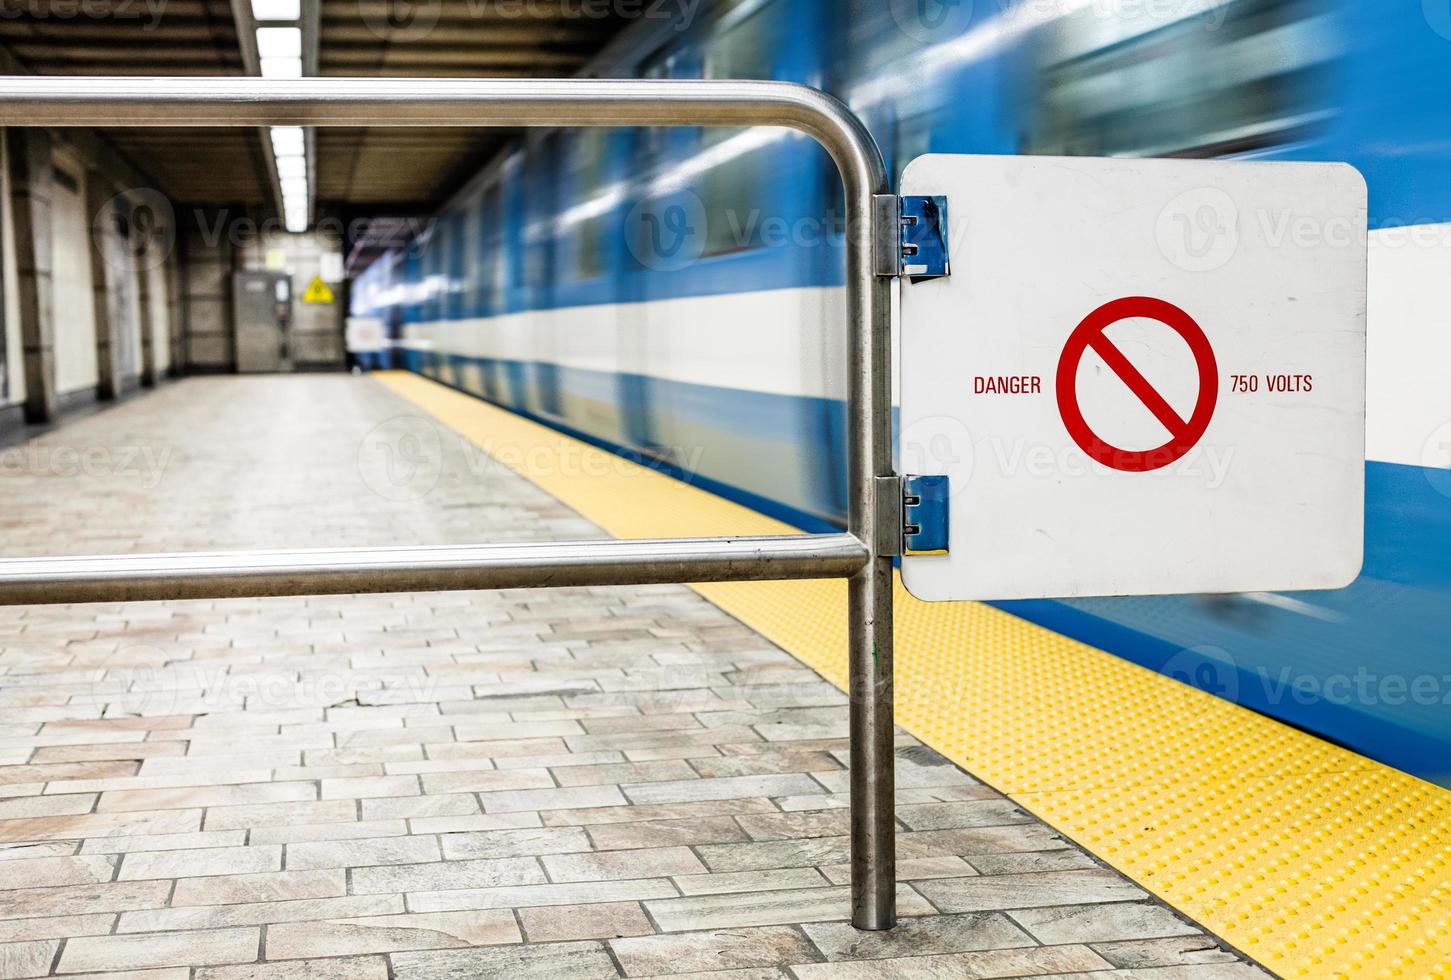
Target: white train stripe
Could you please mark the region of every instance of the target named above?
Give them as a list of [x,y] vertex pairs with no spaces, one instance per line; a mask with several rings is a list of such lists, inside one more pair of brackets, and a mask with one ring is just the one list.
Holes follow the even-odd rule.
[[1382,229],[1371,233],[1369,253],[1369,299],[1367,369],[1367,458],[1378,461],[1439,468],[1451,467],[1451,223]]
[[404,345],[469,356],[550,363],[567,368],[613,373],[621,371],[681,382],[785,395],[804,395],[841,399],[845,397],[845,306],[843,290],[833,288],[801,288],[537,311],[490,318],[406,325]]
[[[403,346],[471,356],[541,363],[607,373],[623,371],[665,380],[791,396],[845,398],[844,293],[838,288],[811,287],[536,311],[496,317],[406,325]],[[1451,232],[1451,224],[1382,229],[1371,234],[1368,326],[1367,459],[1440,469],[1451,467]]]

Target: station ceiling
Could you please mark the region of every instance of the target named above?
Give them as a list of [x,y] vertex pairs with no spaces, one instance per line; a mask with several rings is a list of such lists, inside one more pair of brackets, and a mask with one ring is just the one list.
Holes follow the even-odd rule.
[[[585,15],[578,0],[520,3],[515,0],[302,0],[304,73],[333,77],[556,77],[574,75],[623,26],[618,17]],[[0,43],[11,71],[49,75],[153,75],[236,76],[258,74],[250,0],[21,0],[0,16]],[[500,133],[449,129],[327,128],[314,131],[316,214],[422,211],[441,203],[478,169],[502,137]],[[177,204],[273,207],[277,196],[265,131],[249,128],[225,129],[102,129],[102,136]]]

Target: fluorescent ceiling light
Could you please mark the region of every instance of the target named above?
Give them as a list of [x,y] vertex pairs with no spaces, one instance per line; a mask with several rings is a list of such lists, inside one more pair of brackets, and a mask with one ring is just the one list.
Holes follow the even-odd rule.
[[301,127],[291,126],[271,127],[270,135],[275,154],[279,156],[299,156],[304,154],[305,150],[304,134]]
[[302,71],[301,57],[264,57],[260,59],[261,75],[266,78],[296,78],[301,77]]
[[258,21],[294,21],[300,18],[300,0],[250,0],[254,19]]
[[306,158],[302,156],[278,156],[276,160],[279,178],[306,178]]
[[305,214],[297,214],[289,211],[286,217],[286,230],[291,233],[298,233],[305,232],[308,226],[307,218]]
[[295,194],[305,199],[307,195],[307,182],[306,177],[300,177],[289,176],[287,177],[282,177],[280,182],[285,196]]
[[256,30],[258,53],[262,59],[277,57],[301,57],[302,49],[302,40],[300,27],[263,27]]

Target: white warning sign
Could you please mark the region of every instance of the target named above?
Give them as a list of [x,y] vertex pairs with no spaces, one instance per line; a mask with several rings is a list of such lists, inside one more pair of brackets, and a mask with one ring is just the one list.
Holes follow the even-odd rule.
[[911,163],[903,179],[903,194],[947,197],[951,276],[902,284],[901,472],[950,477],[949,551],[903,559],[903,578],[913,594],[926,599],[1011,598],[1332,588],[1349,584],[1361,567],[1363,531],[1366,265],[1366,191],[1358,172],[1336,164],[929,155]]

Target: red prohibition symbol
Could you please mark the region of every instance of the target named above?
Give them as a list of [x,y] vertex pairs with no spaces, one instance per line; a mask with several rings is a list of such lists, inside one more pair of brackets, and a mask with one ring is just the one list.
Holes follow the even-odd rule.
[[[1216,409],[1219,385],[1217,363],[1209,339],[1197,322],[1178,306],[1153,297],[1133,296],[1114,300],[1091,312],[1072,332],[1061,355],[1056,378],[1056,394],[1062,422],[1077,445],[1094,460],[1107,467],[1126,472],[1148,472],[1168,466],[1188,453],[1204,435]],[[1084,353],[1091,348],[1170,433],[1169,440],[1157,448],[1139,451],[1121,449],[1101,439],[1086,422],[1078,401],[1077,374]],[[1165,324],[1181,336],[1193,352],[1199,376],[1199,395],[1190,419],[1184,420],[1106,335],[1107,328],[1120,321],[1134,318],[1152,319]]]

